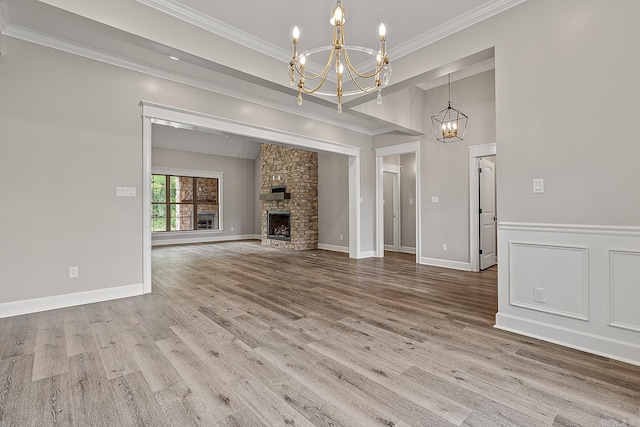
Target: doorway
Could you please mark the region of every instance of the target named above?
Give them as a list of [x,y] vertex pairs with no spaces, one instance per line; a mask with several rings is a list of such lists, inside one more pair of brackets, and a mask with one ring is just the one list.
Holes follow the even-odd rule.
[[383,179],[384,231],[384,249],[387,251],[400,252],[401,231],[400,178],[401,169],[399,165],[383,163]]
[[497,263],[497,236],[496,190],[496,169],[495,156],[480,158],[478,171],[479,177],[478,195],[480,208],[479,211],[479,239],[480,245],[479,249],[480,265],[480,271],[489,268]]
[[[469,229],[470,233],[469,238],[469,249],[470,271],[480,271],[480,251],[481,247],[480,238],[480,219],[479,215],[480,209],[480,194],[479,190],[480,186],[480,160],[483,158],[496,157],[496,143],[469,147]],[[494,194],[494,204],[498,201]],[[497,219],[493,224],[497,227]]]
[[360,191],[360,148],[308,137],[300,135],[232,120],[144,101],[139,104],[142,108],[142,176],[143,230],[142,267],[143,293],[150,293],[152,289],[151,276],[151,174],[152,167],[151,152],[152,124],[171,126],[175,124],[186,125],[192,128],[211,129],[226,133],[235,134],[256,139],[314,151],[323,151],[348,156],[349,218],[349,257],[354,258],[362,257],[360,248],[361,244]]
[[[411,240],[414,244],[416,257],[416,263],[420,263],[421,259],[421,233],[420,172],[420,141],[401,144],[378,148],[376,150],[376,203],[375,256],[379,258],[384,257],[385,244],[384,239],[385,230],[384,223],[384,182],[385,164],[384,159],[386,156],[399,155],[412,155],[411,163],[406,166],[411,168],[414,177],[411,180],[411,194],[406,197],[408,206],[405,206],[401,196],[401,203],[405,208],[399,209],[399,214],[410,211],[414,213],[415,217],[409,227],[409,222],[407,222],[408,227],[399,227],[405,230],[398,230],[397,234],[400,240],[399,245],[399,250],[403,252],[414,252],[406,249],[403,242],[403,235],[407,234],[411,234]],[[410,174],[402,174],[408,176]]]

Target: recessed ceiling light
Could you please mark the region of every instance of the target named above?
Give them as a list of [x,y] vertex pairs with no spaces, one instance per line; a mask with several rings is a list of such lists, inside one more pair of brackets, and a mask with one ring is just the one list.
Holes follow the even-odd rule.
[[171,59],[175,61],[179,61],[179,58],[173,56],[169,56],[170,58]]

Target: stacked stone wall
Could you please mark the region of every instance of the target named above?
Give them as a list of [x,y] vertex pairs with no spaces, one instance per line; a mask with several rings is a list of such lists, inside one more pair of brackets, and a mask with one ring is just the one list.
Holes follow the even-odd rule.
[[[262,200],[262,244],[300,250],[317,248],[318,238],[318,153],[270,144],[262,144],[262,184],[261,193],[271,193],[271,186],[286,186],[287,192],[291,194],[291,199],[272,201]],[[291,211],[291,242],[267,238],[267,213],[271,210]]]

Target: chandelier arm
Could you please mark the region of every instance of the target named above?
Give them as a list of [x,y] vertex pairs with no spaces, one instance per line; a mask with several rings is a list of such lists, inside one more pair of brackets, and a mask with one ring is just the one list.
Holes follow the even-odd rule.
[[348,55],[348,49],[344,49],[344,55],[348,70],[353,79],[352,70],[357,76],[361,78],[366,79],[374,78],[376,74],[380,73],[384,67],[385,63],[384,58],[382,59],[380,67],[376,66],[376,70],[371,74],[367,74],[359,73],[356,68],[352,64]]
[[[313,94],[319,90],[324,84],[327,78],[329,72],[324,72],[326,73],[322,76],[322,80],[321,80],[316,88],[311,90],[305,88],[304,83],[304,81],[301,87],[299,86],[300,89],[306,94]],[[328,71],[328,67],[327,70]]]
[[[360,84],[352,72],[352,67],[347,67],[350,76],[352,81],[362,92],[366,93],[370,93],[380,88],[377,86],[373,86],[369,88],[366,88],[360,85]],[[353,70],[354,73],[356,71],[354,70]]]
[[299,61],[295,61],[295,69],[299,76],[305,79],[309,79],[314,80],[321,77],[326,76],[330,67],[333,57],[333,51],[332,51],[329,56],[328,60],[326,64],[319,74],[315,75],[307,75],[303,73],[300,69],[299,65]]

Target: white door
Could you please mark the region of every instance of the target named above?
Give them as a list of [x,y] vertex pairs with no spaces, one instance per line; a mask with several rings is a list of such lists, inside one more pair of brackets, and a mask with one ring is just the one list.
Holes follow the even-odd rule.
[[480,202],[480,213],[479,218],[480,228],[480,269],[482,270],[496,264],[496,243],[497,239],[496,228],[496,209],[495,186],[495,164],[487,159],[479,158],[479,180]]

